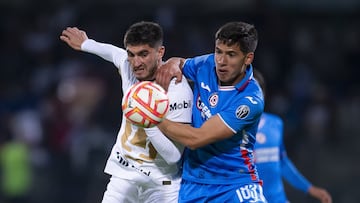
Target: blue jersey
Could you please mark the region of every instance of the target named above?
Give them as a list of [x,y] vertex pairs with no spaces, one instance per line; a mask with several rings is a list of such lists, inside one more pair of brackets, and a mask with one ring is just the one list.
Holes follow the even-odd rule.
[[311,185],[299,172],[288,158],[286,152],[283,141],[283,122],[281,118],[275,115],[267,113],[263,113],[260,121],[256,138],[257,141],[255,145],[255,161],[260,177],[263,181],[264,196],[270,203],[283,203],[287,201],[283,185],[282,177],[294,187],[305,192],[307,192]]
[[222,120],[234,133],[232,137],[216,142],[194,150],[186,149],[183,170],[183,178],[190,181],[207,184],[248,184],[260,181],[255,167],[253,155],[253,150],[258,123],[264,107],[263,94],[256,80],[253,79],[252,66],[250,65],[246,70],[246,75],[239,83],[234,86],[221,86],[218,81],[215,67],[214,54],[209,54],[185,60],[183,68],[183,74],[194,83],[193,127],[200,128],[204,122],[214,115],[218,115]]

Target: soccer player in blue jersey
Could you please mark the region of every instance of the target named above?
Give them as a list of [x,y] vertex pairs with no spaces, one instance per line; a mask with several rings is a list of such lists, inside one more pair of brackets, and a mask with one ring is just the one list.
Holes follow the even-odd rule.
[[187,147],[184,155],[183,172],[183,178],[179,194],[179,202],[248,202],[259,203],[266,202],[262,190],[262,183],[258,176],[254,162],[253,151],[258,124],[264,107],[263,94],[259,85],[253,77],[253,68],[251,64],[254,58],[254,54],[258,40],[257,31],[254,26],[243,22],[230,22],[223,25],[215,34],[215,53],[186,59],[182,58],[171,58],[157,71],[157,82],[166,87],[172,77],[180,79],[181,73],[194,82],[194,98],[192,126],[173,122],[166,119],[157,126],[168,137],[183,144]]
[[[332,199],[329,193],[324,189],[313,185],[304,177],[302,175],[287,156],[285,147],[283,141],[283,121],[279,116],[264,112],[261,117],[256,137],[255,152],[255,161],[260,177],[264,182],[263,184],[264,194],[269,203],[284,203],[288,202],[283,185],[282,178],[283,178],[295,188],[309,194],[313,197],[318,199],[323,203],[331,203]],[[259,71],[254,71],[254,76],[262,88],[265,94],[265,80]]]

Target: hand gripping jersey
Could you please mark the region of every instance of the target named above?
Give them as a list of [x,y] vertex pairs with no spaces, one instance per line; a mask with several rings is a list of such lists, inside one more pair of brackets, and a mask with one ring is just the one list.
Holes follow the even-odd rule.
[[294,187],[306,193],[311,185],[299,172],[287,156],[283,141],[283,122],[281,118],[273,114],[263,113],[258,127],[258,131],[256,137],[257,141],[255,145],[255,161],[260,177],[263,181],[264,195],[269,202],[280,203],[287,202],[286,196],[282,180],[284,178]]
[[[171,157],[177,154],[181,155],[184,147],[179,144],[172,142],[165,137],[157,127],[145,129],[131,124],[123,114],[122,119],[121,127],[118,133],[117,139],[109,157],[105,168],[105,172],[111,175],[125,179],[137,181],[142,181],[146,182],[150,180],[160,184],[179,177],[179,164],[165,159],[164,157],[169,156]],[[99,43],[92,40],[86,40],[82,45],[82,50],[99,55],[106,60],[113,62],[118,69],[122,79],[122,89],[124,93],[131,85],[139,81],[134,76],[131,68],[127,60],[127,52],[123,49],[107,44]],[[175,81],[172,81],[168,89],[168,94],[170,102],[170,110],[166,118],[172,121],[186,123],[191,123],[192,91],[185,77],[180,84],[175,84]],[[162,134],[160,138],[164,141],[157,149],[148,137],[152,134]],[[173,145],[173,152],[166,154],[160,154],[165,148],[169,148],[169,145]]]
[[253,149],[257,127],[264,106],[263,95],[257,81],[253,79],[251,65],[247,68],[245,77],[239,83],[234,86],[220,86],[217,77],[215,69],[214,54],[209,54],[185,60],[183,68],[183,74],[189,79],[194,81],[193,126],[197,128],[212,116],[219,115],[222,120],[234,133],[232,137],[216,142],[194,150],[186,150],[186,155],[184,158],[183,179],[199,183],[210,184],[248,184],[260,181],[253,160]]

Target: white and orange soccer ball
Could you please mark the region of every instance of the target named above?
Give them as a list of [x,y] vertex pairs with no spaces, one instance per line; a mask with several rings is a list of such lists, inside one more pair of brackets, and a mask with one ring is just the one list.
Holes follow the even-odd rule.
[[159,123],[165,117],[169,110],[169,99],[167,95],[165,90],[159,85],[153,82],[149,81],[143,81],[135,84],[130,87],[124,95],[122,102],[122,109],[125,116],[132,124],[145,128],[152,127]]

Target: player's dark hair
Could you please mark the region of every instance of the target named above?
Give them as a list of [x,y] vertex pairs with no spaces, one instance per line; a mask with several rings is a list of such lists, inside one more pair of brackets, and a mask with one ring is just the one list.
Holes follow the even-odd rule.
[[129,45],[135,46],[140,45],[146,45],[146,44],[153,48],[159,46],[163,45],[163,31],[160,25],[156,23],[152,22],[142,21],[134,24],[129,27],[125,34],[124,39],[124,46],[126,47]]
[[258,35],[257,31],[253,25],[243,22],[229,22],[219,28],[215,35],[215,40],[219,40],[223,43],[229,46],[236,44],[238,44],[240,48],[240,50],[246,54],[247,53],[251,52],[255,52],[257,46],[258,40]]

